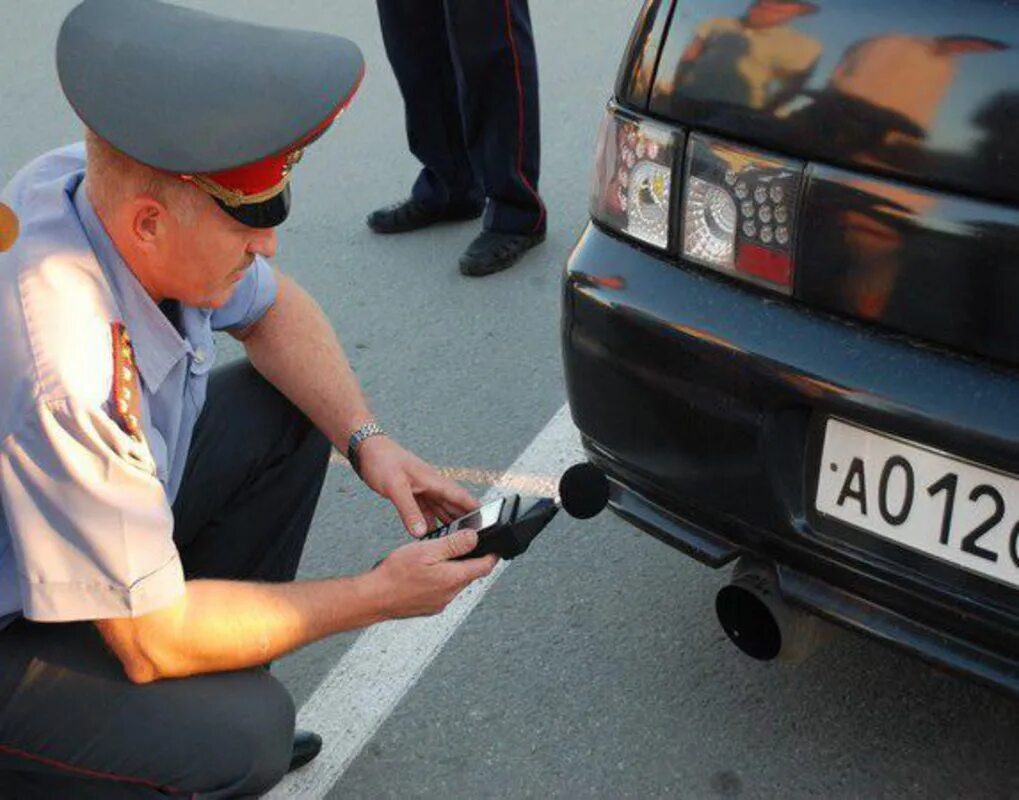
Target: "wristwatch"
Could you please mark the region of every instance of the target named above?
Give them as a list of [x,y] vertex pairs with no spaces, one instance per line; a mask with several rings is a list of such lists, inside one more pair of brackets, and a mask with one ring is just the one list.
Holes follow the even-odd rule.
[[357,475],[361,475],[358,461],[357,450],[363,441],[374,436],[382,435],[386,435],[382,427],[374,420],[363,425],[352,433],[349,440],[346,454],[349,462]]

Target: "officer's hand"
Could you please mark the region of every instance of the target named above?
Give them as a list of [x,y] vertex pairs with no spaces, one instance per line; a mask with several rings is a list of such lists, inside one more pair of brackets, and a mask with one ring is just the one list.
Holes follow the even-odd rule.
[[373,490],[393,503],[407,530],[413,536],[420,537],[438,522],[444,524],[477,508],[479,504],[469,493],[453,481],[439,474],[435,469],[388,437],[376,436],[363,441],[358,451],[358,459],[362,479]]
[[374,580],[386,617],[395,618],[432,615],[441,612],[461,590],[475,580],[490,574],[498,560],[495,554],[457,562],[450,559],[467,554],[478,544],[476,531],[465,529],[443,538],[406,544],[389,554],[367,577]]

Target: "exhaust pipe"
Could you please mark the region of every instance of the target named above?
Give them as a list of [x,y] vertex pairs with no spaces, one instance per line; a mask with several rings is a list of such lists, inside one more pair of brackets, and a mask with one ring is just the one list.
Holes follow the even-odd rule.
[[763,661],[778,659],[787,663],[797,663],[806,659],[828,638],[830,627],[819,618],[789,605],[781,595],[774,566],[743,557],[736,564],[730,584],[722,588],[716,596],[716,611],[720,624],[731,641],[746,654],[755,659]]

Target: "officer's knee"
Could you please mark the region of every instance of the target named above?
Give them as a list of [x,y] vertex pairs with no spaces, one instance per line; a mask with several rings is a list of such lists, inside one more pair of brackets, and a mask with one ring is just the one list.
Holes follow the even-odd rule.
[[306,416],[303,412],[257,371],[249,361],[242,359],[221,368],[215,377],[216,389],[231,398],[231,402],[244,408],[244,413],[234,423],[250,427],[252,441],[265,436],[267,432],[273,432],[286,451],[298,457],[304,468],[325,471],[331,451],[331,444]]
[[231,796],[256,795],[266,791],[280,781],[288,767],[292,751],[295,711],[291,697],[281,684],[269,675],[258,670],[209,676],[204,681],[211,684],[194,698],[192,717],[185,727],[192,727],[193,737],[181,730],[178,735],[189,738],[187,747],[192,748],[197,791],[219,790]]
[[292,752],[295,711],[292,699],[287,691],[274,678],[266,680],[244,700],[244,707],[238,708],[228,735],[238,741],[231,770],[245,793],[256,794],[267,790],[279,782],[288,768]]
[[316,439],[320,441],[326,441],[302,411],[296,406],[246,360],[241,360],[226,368],[232,372],[231,378],[239,388],[238,394],[246,395],[249,400],[263,405],[269,415],[282,417],[287,423],[295,424],[302,436],[309,432],[317,434]]
[[315,474],[327,470],[333,447],[328,438],[309,422],[305,435],[305,448],[308,453],[309,464]]

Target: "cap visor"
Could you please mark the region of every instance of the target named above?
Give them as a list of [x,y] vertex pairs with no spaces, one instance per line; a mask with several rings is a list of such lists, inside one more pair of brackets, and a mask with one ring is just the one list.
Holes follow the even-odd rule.
[[218,205],[229,215],[243,224],[255,228],[271,228],[280,225],[287,217],[289,212],[291,196],[290,186],[286,185],[282,192],[263,202],[232,207],[215,198]]

